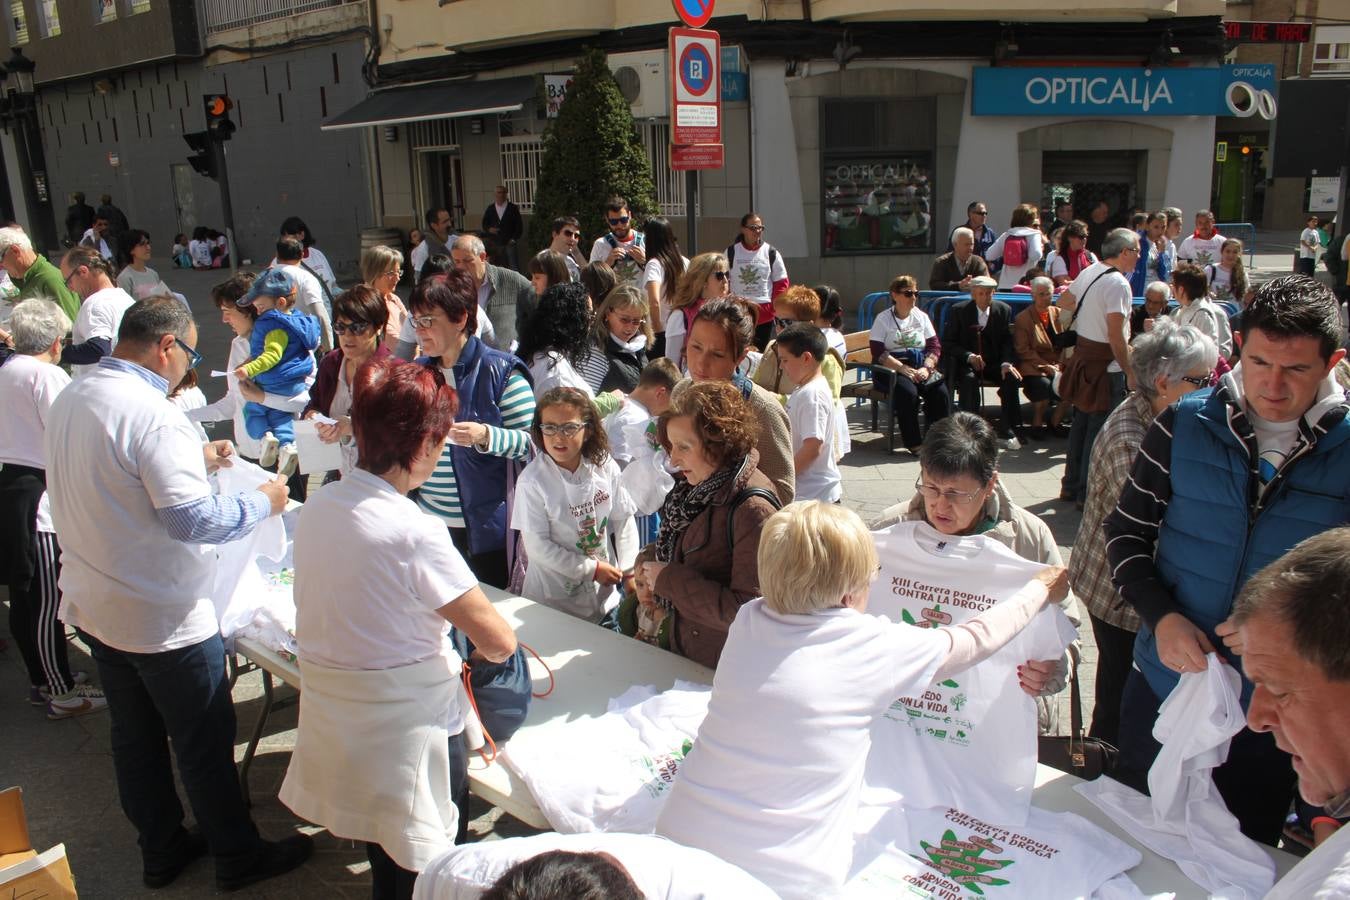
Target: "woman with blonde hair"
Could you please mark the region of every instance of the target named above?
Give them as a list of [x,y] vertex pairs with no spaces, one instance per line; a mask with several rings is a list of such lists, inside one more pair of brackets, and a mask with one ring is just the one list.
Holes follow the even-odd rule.
[[407,313],[405,305],[395,292],[402,275],[403,254],[394,248],[384,244],[363,249],[360,260],[362,281],[371,287],[380,295],[388,309],[388,317],[381,344],[392,353],[396,350]]
[[685,339],[699,310],[706,301],[729,296],[729,267],[725,255],[721,253],[704,253],[694,258],[686,268],[670,301],[671,310],[665,324],[666,343],[665,354],[683,370],[685,366]]
[[592,327],[592,350],[579,366],[581,374],[596,395],[615,389],[630,393],[637,385],[642,370],[647,364],[654,340],[649,303],[638,289],[630,285],[621,285],[610,291],[595,312]]

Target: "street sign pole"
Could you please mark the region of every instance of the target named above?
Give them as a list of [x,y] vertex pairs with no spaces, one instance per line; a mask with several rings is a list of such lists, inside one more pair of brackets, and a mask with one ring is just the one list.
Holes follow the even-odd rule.
[[686,202],[688,241],[686,245],[688,254],[696,255],[698,251],[697,215],[696,214],[699,185],[698,170],[688,170],[686,174]]
[[235,239],[234,223],[224,140],[213,140],[212,144],[215,154],[220,190],[224,232],[226,237],[232,274],[238,274],[240,251]]
[[[697,255],[699,249],[697,222],[699,191],[698,169],[720,169],[724,166],[720,65],[720,37],[716,31],[679,27],[670,29],[669,42],[670,70],[672,74],[672,125],[670,162],[672,170],[686,170],[687,252]],[[687,24],[707,22],[713,6],[711,0],[676,0],[676,7]]]

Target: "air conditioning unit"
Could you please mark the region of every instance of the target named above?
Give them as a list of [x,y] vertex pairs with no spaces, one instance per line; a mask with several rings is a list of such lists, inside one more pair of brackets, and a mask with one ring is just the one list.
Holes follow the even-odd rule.
[[619,84],[621,91],[630,104],[633,117],[639,119],[666,117],[669,113],[669,97],[670,87],[667,77],[667,53],[663,49],[611,54],[608,58],[609,66]]

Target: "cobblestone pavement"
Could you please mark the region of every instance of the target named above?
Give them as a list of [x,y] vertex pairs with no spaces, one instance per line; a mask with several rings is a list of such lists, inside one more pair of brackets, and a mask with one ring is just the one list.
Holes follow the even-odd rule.
[[[107,714],[49,723],[41,710],[26,704],[27,686],[21,659],[13,645],[0,656],[0,786],[22,785],[34,844],[43,849],[64,841],[82,898],[116,900],[150,894],[140,883],[140,862],[133,832],[119,808],[113,776]],[[363,849],[296,820],[275,798],[294,743],[297,708],[293,706],[273,713],[250,777],[255,817],[264,835],[278,838],[297,829],[316,834],[317,855],[300,870],[235,895],[244,898],[363,898],[369,896],[369,878]],[[911,495],[918,462],[904,450],[887,454],[884,436],[867,432],[870,418],[865,408],[850,409],[854,450],[841,462],[846,504],[867,519]],[[1056,502],[1066,440],[1043,441],[1002,455],[1001,476],[1016,502],[1038,515],[1049,525],[1067,561],[1080,516],[1072,505]],[[223,273],[178,272],[164,265],[160,270],[170,285],[189,296],[200,323],[199,345],[207,370],[223,365],[230,337],[208,300],[207,290]],[[241,677],[234,690],[238,720],[237,756],[255,723],[261,704],[261,675],[254,673]],[[528,833],[530,829],[475,800],[472,835],[484,839]],[[193,866],[169,888],[156,893],[164,897],[193,898],[215,895],[211,866],[204,861]],[[1086,717],[1090,717],[1096,652],[1087,623],[1080,630],[1084,652],[1081,670]],[[1292,242],[1271,236],[1268,257],[1258,253],[1256,275],[1287,269]],[[72,642],[72,666],[94,673],[94,666],[82,645]],[[213,399],[220,389],[207,378],[204,391]],[[1061,700],[1060,721],[1067,727],[1067,700]]]

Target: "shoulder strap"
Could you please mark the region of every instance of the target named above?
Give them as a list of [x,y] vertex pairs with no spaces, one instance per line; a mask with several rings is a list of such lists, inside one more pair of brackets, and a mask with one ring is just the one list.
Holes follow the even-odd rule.
[[1077,298],[1077,304],[1069,322],[1064,330],[1071,330],[1084,301],[1093,286],[1103,277],[1116,270],[1112,267],[1109,267],[1094,278],[1084,290],[1082,297]]
[[728,261],[728,265],[734,265],[736,243],[734,241],[727,249],[725,253]]
[[776,248],[775,248],[770,245],[768,249],[768,257],[770,268],[776,263],[778,255]]
[[737,509],[742,503],[754,497],[760,497],[766,500],[776,509],[781,509],[782,504],[776,493],[767,489],[755,487],[757,488],[744,488],[734,495],[729,505],[729,510],[727,520],[727,532],[726,541],[729,553],[733,545],[734,529],[734,516]]
[[617,239],[613,236],[612,232],[607,232],[604,236],[604,238],[611,248],[617,247],[618,243]]
[[299,264],[301,268],[313,275],[320,285],[324,295],[328,302],[328,304],[331,308],[334,299],[332,293],[323,277],[301,259]]

